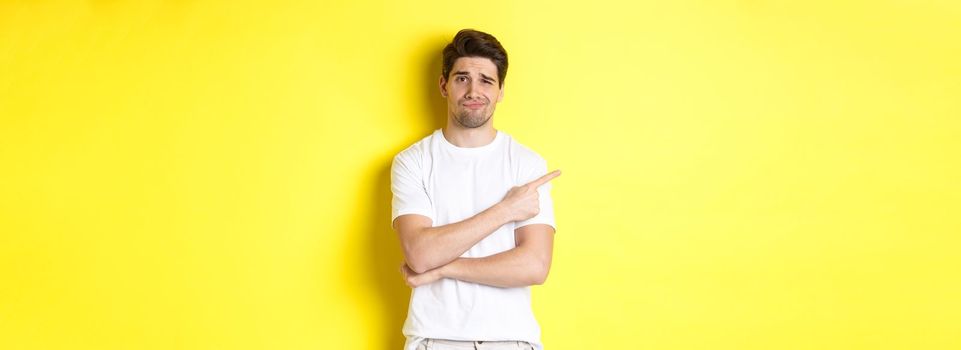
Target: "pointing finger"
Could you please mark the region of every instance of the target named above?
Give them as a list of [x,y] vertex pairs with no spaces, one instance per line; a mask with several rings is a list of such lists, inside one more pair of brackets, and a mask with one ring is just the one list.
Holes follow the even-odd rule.
[[553,179],[557,177],[561,174],[560,170],[555,170],[529,183],[527,185],[535,189],[545,184]]

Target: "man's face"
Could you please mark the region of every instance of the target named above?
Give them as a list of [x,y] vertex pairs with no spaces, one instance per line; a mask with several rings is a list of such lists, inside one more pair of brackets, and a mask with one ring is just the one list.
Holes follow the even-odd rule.
[[468,128],[478,128],[488,123],[494,112],[496,103],[500,102],[503,96],[503,91],[498,80],[498,69],[490,59],[478,57],[462,57],[455,60],[449,75],[449,80],[441,76],[440,83],[441,94],[447,99],[449,117],[462,126]]

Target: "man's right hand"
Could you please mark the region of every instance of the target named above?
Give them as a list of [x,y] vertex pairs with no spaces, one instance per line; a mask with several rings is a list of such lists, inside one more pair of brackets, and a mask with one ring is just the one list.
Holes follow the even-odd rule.
[[555,170],[525,185],[514,187],[508,192],[503,200],[499,203],[506,211],[511,221],[521,221],[529,219],[535,216],[539,213],[539,195],[537,189],[548,182],[560,175],[560,170]]

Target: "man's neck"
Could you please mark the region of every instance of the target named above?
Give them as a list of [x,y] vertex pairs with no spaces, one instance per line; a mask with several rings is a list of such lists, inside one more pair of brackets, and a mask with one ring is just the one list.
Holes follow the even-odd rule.
[[497,132],[493,127],[491,123],[478,128],[468,128],[453,126],[449,123],[442,131],[445,138],[448,142],[458,147],[468,148],[481,147],[490,144],[496,136]]

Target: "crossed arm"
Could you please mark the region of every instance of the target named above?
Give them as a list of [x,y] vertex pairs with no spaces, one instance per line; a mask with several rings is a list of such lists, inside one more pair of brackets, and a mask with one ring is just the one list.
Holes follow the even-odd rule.
[[394,228],[398,232],[404,253],[406,262],[401,268],[408,284],[414,287],[434,282],[442,278],[448,278],[500,287],[517,287],[541,284],[546,280],[551,264],[554,228],[544,224],[528,225],[515,230],[515,248],[493,255],[481,258],[459,258],[463,253],[501,226],[512,221],[521,221],[535,216],[539,211],[537,188],[560,175],[559,171],[554,171],[526,185],[512,188],[501,202],[472,217],[460,222],[434,227],[430,219],[420,215],[403,215],[394,220]]

